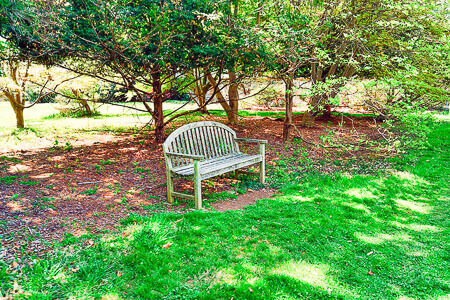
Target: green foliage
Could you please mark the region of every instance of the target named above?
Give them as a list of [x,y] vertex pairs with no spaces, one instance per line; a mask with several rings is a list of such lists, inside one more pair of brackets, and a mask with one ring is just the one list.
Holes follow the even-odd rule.
[[[32,103],[36,102],[36,101],[40,95],[40,91],[31,88],[26,90],[26,98],[28,102]],[[39,100],[39,103],[56,103],[56,101],[55,99],[57,95],[55,94],[50,94],[43,97]]]
[[[3,260],[0,260],[0,297],[6,297],[6,296],[5,292],[11,290],[13,287],[11,280],[13,276],[9,270],[8,271],[9,267]],[[0,245],[0,249],[1,251],[1,247]]]
[[36,200],[32,201],[31,203],[34,209],[35,208],[42,209],[55,208],[55,207],[52,203],[54,202],[54,198],[50,197],[36,197]]
[[88,189],[80,193],[80,194],[91,195],[95,195],[97,192],[98,188],[96,187],[92,189]]
[[414,109],[396,106],[396,107],[390,109],[391,114],[391,118],[386,121],[386,127],[391,134],[387,140],[392,145],[396,146],[400,149],[415,149],[420,150],[430,146],[428,141],[428,137],[431,132],[436,126],[435,116],[432,112],[423,111],[423,109]]
[[0,156],[0,162],[4,161],[14,163],[21,163],[22,161],[23,160],[19,160],[13,157],[5,156]]
[[9,185],[15,183],[19,178],[23,178],[27,176],[3,176],[5,177],[0,177],[0,183]]
[[89,114],[89,113],[84,110],[76,109],[68,109],[70,110],[61,111],[60,113],[52,114],[48,115],[43,118],[45,120],[49,120],[67,118],[89,118],[93,117],[93,118],[102,116],[100,112],[95,110]]
[[281,107],[285,105],[285,100],[281,92],[272,87],[270,87],[260,93],[257,97],[257,104],[269,107]]

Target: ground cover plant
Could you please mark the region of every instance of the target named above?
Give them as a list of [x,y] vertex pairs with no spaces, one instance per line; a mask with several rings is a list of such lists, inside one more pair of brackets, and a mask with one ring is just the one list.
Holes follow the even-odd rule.
[[[263,298],[284,299],[309,298],[435,298],[448,296],[448,245],[446,241],[448,230],[448,171],[444,163],[448,158],[448,122],[434,125],[429,146],[424,150],[405,153],[387,160],[354,158],[329,159],[311,156],[302,146],[274,161],[269,170],[269,183],[280,190],[272,199],[262,199],[242,210],[224,212],[166,212],[159,206],[145,207],[149,214],[133,213],[123,218],[115,233],[88,231],[96,225],[72,220],[66,224],[84,231],[84,235],[68,233],[53,243],[52,250],[43,256],[35,256],[22,252],[25,259],[2,264],[0,275],[3,290],[11,294],[56,298],[75,297],[157,298],[170,299],[223,299],[238,298],[259,299]],[[119,185],[110,185],[111,193],[123,199],[130,194]],[[52,197],[45,196],[38,199],[37,206],[51,208],[55,203]],[[94,188],[86,188],[82,195],[92,197]],[[245,185],[255,188],[249,180]],[[105,169],[115,164],[103,164]],[[28,239],[37,239],[30,233]]]

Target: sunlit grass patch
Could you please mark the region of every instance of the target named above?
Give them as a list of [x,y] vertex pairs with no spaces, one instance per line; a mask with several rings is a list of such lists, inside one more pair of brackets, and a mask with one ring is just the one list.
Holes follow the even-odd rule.
[[344,194],[355,197],[359,199],[367,198],[368,199],[374,199],[379,198],[376,196],[370,191],[364,188],[352,188],[344,192],[346,193]]
[[444,231],[444,229],[438,226],[431,225],[417,224],[418,223],[405,224],[395,221],[396,222],[391,222],[391,224],[400,228],[403,228],[419,232],[439,232]]
[[395,199],[395,201],[398,206],[415,212],[422,213],[426,214],[431,212],[433,208],[430,204],[426,203],[418,202],[419,201],[409,200]]

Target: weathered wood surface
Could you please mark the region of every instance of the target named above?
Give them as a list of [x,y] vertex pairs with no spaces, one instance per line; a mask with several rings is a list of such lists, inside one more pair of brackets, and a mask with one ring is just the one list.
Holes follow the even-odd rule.
[[[265,179],[265,148],[266,140],[237,138],[235,131],[223,124],[216,122],[207,121],[191,123],[183,126],[174,131],[164,142],[163,147],[166,165],[167,181],[167,195],[169,203],[173,203],[173,197],[180,197],[194,200],[196,209],[201,209],[201,180],[206,179],[242,168],[255,164],[259,164],[260,168],[260,182],[264,183]],[[173,176],[189,178],[193,178],[194,182],[194,196],[173,191]],[[242,153],[239,148],[238,142],[259,143],[259,153],[256,155],[250,155]]]

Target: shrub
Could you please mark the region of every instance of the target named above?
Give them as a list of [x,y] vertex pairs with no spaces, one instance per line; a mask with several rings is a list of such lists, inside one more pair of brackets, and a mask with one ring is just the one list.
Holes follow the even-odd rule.
[[257,99],[257,104],[269,107],[280,107],[284,106],[285,102],[285,100],[281,92],[275,89],[275,88],[270,87],[260,93]]
[[[37,99],[38,98],[40,93],[39,90],[38,90],[30,88],[26,90],[26,96],[25,96],[28,102],[34,103]],[[39,103],[56,103],[56,94],[51,94],[47,95],[40,100]]]
[[400,104],[396,104],[389,108],[389,117],[385,122],[385,128],[389,134],[388,141],[398,148],[411,149],[423,149],[429,146],[428,140],[428,136],[435,126],[435,118],[434,114],[422,108],[415,106],[409,106],[404,103]]

